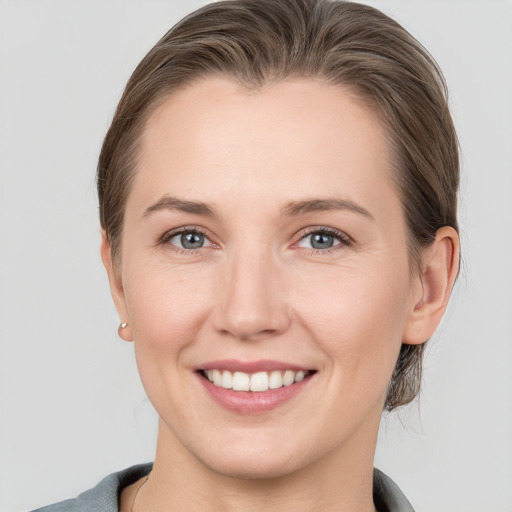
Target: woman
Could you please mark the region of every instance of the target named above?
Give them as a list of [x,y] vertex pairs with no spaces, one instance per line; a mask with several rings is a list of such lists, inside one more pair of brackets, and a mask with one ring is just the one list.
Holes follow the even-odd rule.
[[155,462],[112,475],[81,497],[40,510],[150,511],[169,510],[290,510],[411,511],[411,505],[391,479],[372,467],[381,412],[410,402],[418,394],[423,348],[443,316],[458,271],[459,249],[455,201],[459,179],[457,141],[447,105],[442,75],[426,51],[399,25],[375,9],[352,3],[317,0],[235,0],[211,4],[193,13],[169,31],[143,59],[128,82],[103,145],[98,166],[98,187],[103,238],[101,252],[120,319],[119,337],[134,344],[141,380],[160,418]]

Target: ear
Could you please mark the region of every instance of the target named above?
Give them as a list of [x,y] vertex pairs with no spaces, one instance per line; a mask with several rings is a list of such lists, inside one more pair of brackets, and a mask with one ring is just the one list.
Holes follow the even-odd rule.
[[412,304],[412,308],[403,335],[403,343],[412,345],[424,343],[433,335],[445,312],[458,271],[459,265],[459,237],[456,231],[451,227],[445,226],[437,231],[435,241],[427,248],[423,254],[422,268],[417,277],[417,291]]
[[118,332],[120,337],[126,341],[132,341],[131,330],[126,305],[120,269],[114,264],[112,257],[112,253],[110,244],[104,230],[102,230],[101,253],[101,257],[108,276],[112,297],[121,322],[125,322],[128,324],[124,329],[119,328]]

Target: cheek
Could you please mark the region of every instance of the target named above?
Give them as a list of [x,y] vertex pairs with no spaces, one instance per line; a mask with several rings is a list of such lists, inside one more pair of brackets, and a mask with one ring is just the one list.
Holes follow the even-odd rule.
[[[180,411],[183,415],[184,399],[187,391],[183,377],[187,370],[185,362],[188,347],[193,346],[208,315],[208,310],[211,303],[211,291],[205,285],[205,276],[198,272],[189,275],[181,269],[173,268],[168,265],[149,267],[142,273],[136,269],[145,268],[142,264],[126,274],[132,277],[125,290],[125,294],[135,347],[135,355],[140,376],[148,397],[157,411],[165,416],[165,410],[172,415]],[[169,390],[177,391],[170,395]]]
[[367,375],[369,371],[374,376],[381,375],[385,381],[394,367],[402,341],[402,335],[407,318],[410,289],[410,282],[406,265],[405,271],[398,268],[381,269],[370,271],[358,271],[336,268],[322,276],[318,275],[309,282],[315,286],[303,283],[297,295],[302,297],[296,304],[302,322],[314,336],[316,341],[331,360],[334,370],[339,369],[346,375]]
[[211,299],[211,291],[208,285],[209,281],[203,272],[185,272],[179,266],[159,265],[154,267],[148,266],[146,272],[136,272],[136,268],[126,271],[131,278],[125,291],[128,312],[131,323],[134,341],[139,345],[150,347],[158,355],[161,351],[174,352],[193,342],[204,321]]

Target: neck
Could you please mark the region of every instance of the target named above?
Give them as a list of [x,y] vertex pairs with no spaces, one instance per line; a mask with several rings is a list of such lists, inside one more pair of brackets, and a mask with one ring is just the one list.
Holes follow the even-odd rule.
[[375,428],[368,429],[373,437],[370,443],[367,435],[362,439],[351,439],[342,447],[325,455],[307,466],[285,475],[271,478],[240,478],[225,474],[208,467],[185,448],[162,422],[160,422],[156,456],[153,470],[147,483],[139,492],[134,508],[134,512],[160,511],[199,510],[206,512],[252,511],[307,512],[313,510],[344,512],[375,512],[372,495],[373,479],[373,460],[376,442]]

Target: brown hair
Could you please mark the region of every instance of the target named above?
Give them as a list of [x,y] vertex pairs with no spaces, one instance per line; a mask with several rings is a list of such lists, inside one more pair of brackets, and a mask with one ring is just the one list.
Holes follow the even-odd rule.
[[[103,144],[98,164],[97,179],[101,225],[110,243],[114,260],[119,261],[125,204],[137,166],[137,151],[145,122],[158,105],[179,87],[210,75],[223,75],[252,90],[291,77],[309,77],[351,89],[356,96],[377,113],[384,127],[392,148],[396,181],[403,207],[408,231],[411,268],[419,270],[421,249],[433,241],[437,230],[446,225],[458,229],[456,214],[456,198],[459,178],[458,143],[448,107],[445,82],[437,64],[420,43],[396,22],[376,9],[352,2],[323,0],[226,0],[207,5],[186,17],[165,34],[138,65],[127,84]],[[389,410],[412,401],[419,391],[424,345],[403,345],[388,391],[385,407]]]

